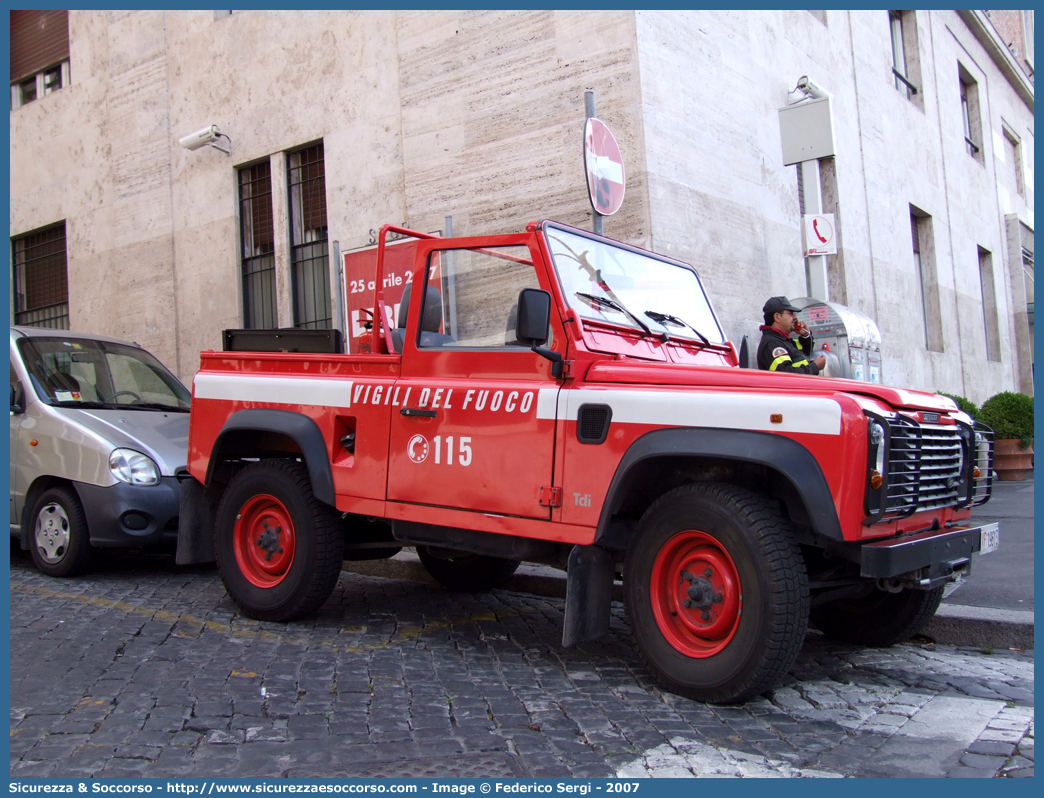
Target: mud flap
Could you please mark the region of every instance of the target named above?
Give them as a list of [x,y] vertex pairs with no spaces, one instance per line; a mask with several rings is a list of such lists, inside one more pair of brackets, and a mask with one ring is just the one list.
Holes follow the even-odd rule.
[[177,548],[175,563],[179,565],[212,562],[216,560],[214,545],[214,524],[218,504],[200,482],[193,478],[181,479],[181,495],[179,513]]
[[562,645],[568,647],[600,637],[608,632],[615,567],[613,555],[607,550],[595,545],[584,546],[578,545],[571,550],[568,560],[566,604]]

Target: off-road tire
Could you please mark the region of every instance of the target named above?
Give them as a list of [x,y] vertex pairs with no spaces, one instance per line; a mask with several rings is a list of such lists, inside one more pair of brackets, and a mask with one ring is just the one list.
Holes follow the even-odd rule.
[[[740,486],[716,483],[694,483],[672,490],[655,501],[643,515],[625,563],[624,580],[627,612],[637,649],[657,679],[671,692],[709,703],[731,703],[745,701],[773,687],[793,664],[805,639],[809,610],[808,581],[804,561],[776,504]],[[712,595],[711,607],[689,609],[686,601]]]
[[72,488],[62,486],[50,488],[42,493],[36,503],[28,522],[30,547],[32,558],[38,570],[47,575],[57,577],[71,577],[82,573],[89,569],[93,554],[86,517],[80,501]]
[[929,591],[905,589],[895,594],[875,589],[869,595],[853,599],[843,599],[818,606],[811,611],[810,618],[812,624],[830,638],[840,641],[875,647],[887,647],[907,640],[923,631],[938,609],[943,593],[942,587]]
[[[288,621],[313,614],[328,598],[336,585],[341,568],[344,543],[338,512],[314,497],[306,465],[292,460],[271,459],[245,466],[231,481],[219,504],[215,528],[215,551],[220,575],[231,598],[243,614],[259,620]],[[271,539],[270,550],[261,548],[260,542],[266,533]]]
[[482,592],[503,586],[518,568],[520,561],[489,556],[443,550],[435,547],[417,546],[417,555],[427,571],[435,580],[448,589],[460,592]]

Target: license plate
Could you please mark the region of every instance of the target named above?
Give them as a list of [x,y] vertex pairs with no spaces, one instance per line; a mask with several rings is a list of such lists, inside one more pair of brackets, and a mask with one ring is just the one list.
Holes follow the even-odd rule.
[[980,533],[980,554],[986,554],[997,550],[999,546],[999,524],[994,523],[981,527]]

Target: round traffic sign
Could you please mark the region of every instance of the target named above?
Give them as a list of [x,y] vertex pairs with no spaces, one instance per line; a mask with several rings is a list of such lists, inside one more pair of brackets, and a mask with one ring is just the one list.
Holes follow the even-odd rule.
[[608,216],[617,212],[622,205],[625,191],[625,173],[621,153],[615,138],[606,124],[598,119],[593,117],[586,120],[584,142],[584,156],[590,200],[594,210],[601,215]]

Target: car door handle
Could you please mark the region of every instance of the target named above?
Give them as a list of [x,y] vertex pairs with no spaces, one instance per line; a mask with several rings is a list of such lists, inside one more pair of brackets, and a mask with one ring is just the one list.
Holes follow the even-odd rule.
[[425,417],[434,418],[438,415],[435,410],[430,410],[415,408],[407,408],[405,407],[400,409],[400,415],[408,417]]

